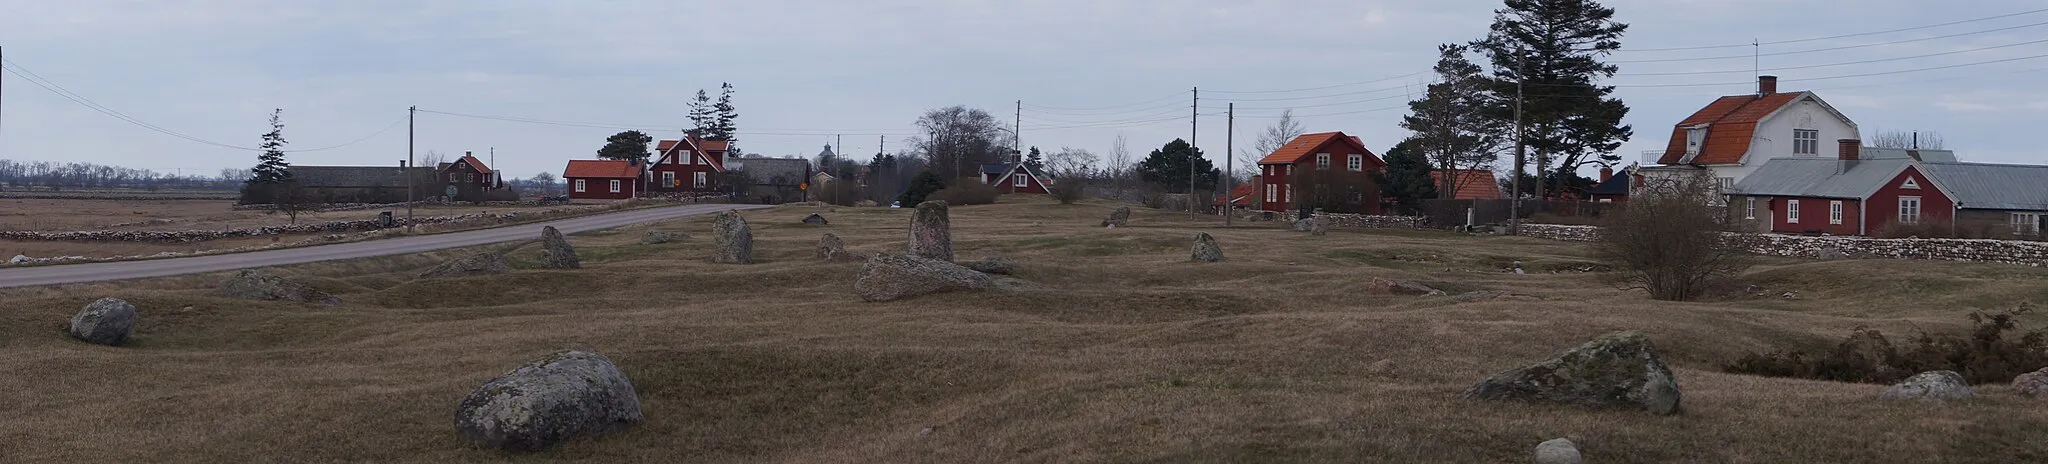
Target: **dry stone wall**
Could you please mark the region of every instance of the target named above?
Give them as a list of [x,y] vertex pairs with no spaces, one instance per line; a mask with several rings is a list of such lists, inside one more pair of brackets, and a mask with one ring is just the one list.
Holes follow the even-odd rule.
[[[1847,256],[1861,258],[1919,259],[1999,263],[2032,266],[2048,266],[2048,242],[1986,239],[1887,239],[1851,236],[1814,236],[1771,234],[1738,234],[1749,246],[1751,252],[1760,255],[1817,259],[1826,251],[1835,251]],[[1587,242],[1599,240],[1600,227],[1595,226],[1543,224],[1523,224],[1519,235],[1556,240]],[[1337,214],[1326,215],[1333,225],[1372,228],[1423,228],[1422,218]]]

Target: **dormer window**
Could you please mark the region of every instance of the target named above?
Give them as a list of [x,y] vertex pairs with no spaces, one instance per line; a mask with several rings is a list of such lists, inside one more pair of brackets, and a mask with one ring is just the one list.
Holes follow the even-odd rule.
[[1707,133],[1708,126],[1696,126],[1687,129],[1687,144],[1685,150],[1685,154],[1690,155],[1695,155],[1699,154]]

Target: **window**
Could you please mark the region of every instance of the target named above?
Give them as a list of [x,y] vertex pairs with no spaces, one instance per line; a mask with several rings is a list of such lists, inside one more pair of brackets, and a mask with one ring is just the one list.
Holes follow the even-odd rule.
[[1273,203],[1278,201],[1276,197],[1277,193],[1277,185],[1271,184],[1267,184],[1265,187],[1265,192],[1264,201],[1268,203]]
[[675,172],[662,172],[662,178],[661,185],[665,187],[673,187],[678,186],[677,181],[677,177]]
[[1921,213],[1920,209],[1921,204],[1920,197],[1903,196],[1899,198],[1899,222],[1903,224],[1918,224]]
[[448,181],[452,183],[459,181],[459,173],[450,173],[448,176]]
[[1736,181],[1731,177],[1717,177],[1717,185],[1720,191],[1731,191]]
[[1745,219],[1756,220],[1757,199],[1754,197],[1747,197]]
[[1818,155],[1819,137],[1817,130],[1803,129],[1795,129],[1793,135],[1793,153],[1800,155]]
[[1330,154],[1324,153],[1320,153],[1316,155],[1316,168],[1319,170],[1327,170],[1331,164]]
[[1351,171],[1363,171],[1363,155],[1354,154],[1347,157],[1347,168]]
[[1287,201],[1291,200],[1295,197],[1294,192],[1294,185],[1288,185],[1283,198],[1283,201]]
[[586,192],[586,180],[582,179],[578,179],[574,181],[574,191],[579,193]]
[[2041,225],[2042,213],[2011,213],[2010,221],[2012,230],[2015,235],[2032,235],[2039,234],[2041,230]]
[[683,165],[695,164],[695,157],[692,151],[685,150],[680,152],[678,157]]
[[707,173],[703,172],[695,172],[693,175],[693,184],[695,188],[704,188],[707,184]]
[[1843,224],[1844,218],[1844,202],[1837,200],[1830,202],[1830,224],[1835,225]]
[[1704,141],[1707,134],[1707,127],[1693,127],[1687,129],[1687,139],[1688,143],[1684,152],[1689,155],[1696,155],[1700,152],[1701,146]]
[[610,181],[609,188],[610,186],[610,192],[615,193],[619,193],[621,190],[621,181],[616,179]]
[[1920,187],[1915,179],[1911,177],[1908,177],[1901,183],[1900,188],[1904,189],[1918,190]]
[[1013,174],[1012,176],[1014,179],[1013,185],[1016,187],[1029,187],[1029,180],[1028,176],[1024,175],[1019,175]]
[[1800,200],[1796,199],[1787,199],[1787,222],[1793,224],[1799,223],[1800,215]]

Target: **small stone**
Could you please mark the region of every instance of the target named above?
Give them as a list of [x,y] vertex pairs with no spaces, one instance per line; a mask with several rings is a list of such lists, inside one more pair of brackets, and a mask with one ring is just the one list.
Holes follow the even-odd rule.
[[1766,289],[1759,285],[1752,284],[1748,286],[1746,290],[1748,294],[1755,295],[1761,295],[1765,293]]
[[72,337],[92,343],[111,346],[119,346],[129,340],[137,320],[137,312],[135,307],[126,301],[114,298],[103,298],[89,304],[71,319],[69,333]]
[[564,234],[552,226],[545,226],[542,231],[542,240],[543,248],[542,255],[543,267],[550,269],[576,269],[581,267],[580,259]]
[[2048,367],[2039,370],[2019,375],[2013,380],[2012,385],[2014,391],[2024,396],[2037,397],[2048,395]]
[[1559,438],[1541,442],[1535,449],[1535,463],[1540,464],[1583,464],[1582,456],[1573,442],[1564,438]]
[[1313,236],[1323,236],[1327,234],[1328,224],[1328,220],[1320,216],[1309,218],[1309,233]]
[[283,278],[263,271],[250,269],[239,271],[218,287],[217,294],[223,297],[254,300],[283,301],[332,305],[340,304],[341,300],[336,296],[317,290],[310,286]]
[[677,239],[676,235],[667,232],[659,231],[647,231],[644,235],[641,243],[650,245],[671,243]]
[[1948,401],[1967,400],[1974,397],[1974,391],[1960,374],[1954,371],[1942,370],[1925,372],[1916,375],[1890,387],[1879,396],[1885,399],[1923,399],[1933,401]]
[[1642,409],[1656,415],[1679,414],[1681,396],[1676,380],[1647,337],[1636,332],[1619,332],[1602,336],[1545,361],[1505,371],[1475,385],[1461,395],[1468,399],[1495,401],[1522,401],[1579,405],[1592,408],[1619,408]]
[[33,261],[33,258],[23,255],[18,254],[11,258],[9,261],[10,264],[23,264],[28,263]]
[[916,434],[916,438],[921,439],[927,438],[937,430],[938,426],[929,426],[922,429]]
[[1369,292],[1377,294],[1432,296],[1446,295],[1443,291],[1418,283],[1406,281],[1399,281],[1376,277],[1367,282],[1366,288]]
[[1785,292],[1779,296],[1783,299],[1790,300],[1794,300],[1798,299],[1798,295],[1794,292]]
[[729,210],[717,216],[713,225],[714,253],[713,263],[748,264],[752,263],[751,256],[752,235],[751,230],[745,220],[737,210]]
[[986,274],[949,262],[909,255],[882,254],[870,259],[862,268],[855,281],[855,291],[864,301],[877,302],[951,291],[988,289],[994,284],[993,279]]
[[814,258],[834,262],[852,262],[865,261],[866,257],[846,250],[842,239],[835,234],[825,233],[821,238],[815,249]]
[[455,426],[459,435],[475,446],[520,451],[543,450],[577,436],[601,434],[615,428],[643,420],[640,403],[631,382],[616,365],[600,354],[577,351],[561,351],[534,361],[481,385],[461,401],[456,412]]
[[1131,213],[1129,206],[1118,206],[1102,221],[1102,225],[1107,228],[1111,228],[1128,227],[1128,223]]
[[513,270],[512,265],[504,254],[495,252],[485,252],[450,261],[423,272],[419,277],[426,278],[455,277],[501,274]]
[[1206,232],[1201,232],[1196,237],[1191,252],[1191,260],[1199,262],[1219,262],[1225,259],[1219,244],[1216,242],[1215,238]]
[[1313,227],[1312,219],[1307,218],[1303,218],[1293,221],[1293,230],[1297,232],[1310,232]]
[[917,205],[910,228],[909,254],[916,256],[949,263],[955,259],[951,242],[949,209],[948,203],[941,200],[929,200]]
[[817,213],[812,213],[801,220],[803,223],[809,225],[828,225],[829,221],[823,216]]
[[968,263],[966,267],[985,274],[1008,275],[1014,274],[1015,270],[1015,263],[1009,259],[998,257],[989,257],[981,260]]

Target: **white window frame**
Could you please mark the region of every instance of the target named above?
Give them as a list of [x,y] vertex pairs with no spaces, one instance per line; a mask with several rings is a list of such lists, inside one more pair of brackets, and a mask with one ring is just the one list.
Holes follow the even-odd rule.
[[1750,220],[1756,219],[1757,201],[1757,197],[1746,197],[1746,210],[1745,219]]
[[1844,221],[1844,202],[1839,200],[1830,201],[1830,225],[1841,225]]
[[1917,190],[1921,188],[1916,179],[1909,176],[1900,184],[1900,189]]
[[1788,199],[1786,211],[1787,217],[1787,223],[1792,224],[1796,224],[1800,222],[1800,200],[1796,198]]
[[695,172],[693,175],[693,184],[695,188],[702,188],[706,186],[708,181],[708,176],[706,172]]
[[613,193],[620,193],[621,191],[622,181],[618,179],[612,179],[609,184],[610,192]]
[[[1922,207],[1923,203],[1921,197],[1917,196],[1900,196],[1898,206],[1898,219],[1901,224],[1919,224],[1922,214]],[[1908,206],[1910,203],[1910,216]]]
[[1331,155],[1327,153],[1318,153],[1316,156],[1316,168],[1319,170],[1327,170],[1331,165]]
[[1347,167],[1349,171],[1359,172],[1363,170],[1363,155],[1357,154],[1352,154],[1347,156]]
[[2040,218],[2044,215],[2041,213],[2029,213],[2015,212],[2010,214],[2009,223],[2013,231],[2013,235],[2033,235],[2040,233]]
[[586,192],[586,179],[575,179],[574,182],[574,191],[580,193]]
[[662,181],[661,186],[666,187],[675,187],[678,185],[677,180],[677,173],[672,171],[664,171],[662,174]]
[[1291,201],[1295,196],[1295,190],[1293,185],[1288,185],[1284,193],[1283,201]]
[[1685,150],[1685,154],[1690,155],[1696,155],[1700,153],[1703,142],[1704,143],[1707,132],[1707,127],[1692,127],[1687,129],[1687,139],[1688,143]]
[[1793,129],[1793,154],[1798,155],[1818,155],[1819,137],[1819,131],[1812,129]]
[[1023,176],[1012,174],[1013,179],[1014,177],[1013,186],[1016,187],[1021,188],[1029,186],[1029,181],[1028,176]]
[[696,164],[696,157],[692,151],[686,150],[680,151],[679,157],[682,165],[689,165]]

